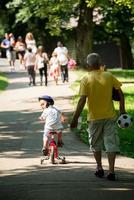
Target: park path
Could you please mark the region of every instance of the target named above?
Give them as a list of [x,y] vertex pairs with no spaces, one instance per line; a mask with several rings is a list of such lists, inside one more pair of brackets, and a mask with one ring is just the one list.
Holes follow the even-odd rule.
[[[69,87],[76,79],[76,73],[70,70],[70,82],[64,84],[60,82],[57,87],[51,79],[50,79],[47,87],[38,85],[34,87],[29,87],[27,73],[18,69],[18,65],[16,65],[16,72],[11,73],[9,69],[7,61],[4,59],[0,59],[0,70],[6,73],[9,80],[9,84],[6,90],[0,94],[0,199],[7,200],[19,200],[23,199],[27,200],[34,199],[38,200],[43,199],[49,200],[50,199],[55,198],[67,200],[84,200],[90,195],[91,199],[112,199],[112,198],[125,200],[127,198],[130,200],[133,198],[134,186],[134,159],[127,158],[119,155],[116,162],[116,170],[118,173],[119,181],[115,182],[108,182],[104,179],[99,180],[94,176],[95,162],[88,146],[82,143],[75,134],[66,129],[63,134],[64,146],[60,151],[60,154],[65,156],[67,160],[67,164],[63,165],[52,165],[48,163],[40,164],[42,137],[42,131],[43,125],[39,123],[38,118],[41,112],[41,110],[38,104],[38,98],[40,95],[47,94],[54,97],[56,106],[58,107],[67,114],[72,113],[74,108],[70,102],[75,92]],[[103,160],[105,170],[107,170],[108,166],[106,156]],[[38,75],[37,77],[37,81],[38,83]]]

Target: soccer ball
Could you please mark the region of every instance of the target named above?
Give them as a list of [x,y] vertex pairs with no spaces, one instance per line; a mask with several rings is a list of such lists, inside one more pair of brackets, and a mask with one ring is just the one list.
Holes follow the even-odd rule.
[[123,114],[118,118],[117,123],[120,128],[128,128],[132,126],[132,124],[133,120],[131,116],[127,114]]

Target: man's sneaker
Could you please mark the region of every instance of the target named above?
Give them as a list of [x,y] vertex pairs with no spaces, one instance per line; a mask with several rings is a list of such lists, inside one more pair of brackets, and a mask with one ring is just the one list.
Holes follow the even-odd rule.
[[58,147],[62,147],[64,145],[63,141],[58,141],[57,145]]
[[115,181],[116,180],[115,173],[110,173],[107,175],[107,179],[111,181]]
[[48,156],[48,149],[42,149],[42,152],[44,156]]
[[96,176],[100,178],[102,178],[104,175],[104,170],[102,168],[101,170],[97,170],[95,173],[95,177]]

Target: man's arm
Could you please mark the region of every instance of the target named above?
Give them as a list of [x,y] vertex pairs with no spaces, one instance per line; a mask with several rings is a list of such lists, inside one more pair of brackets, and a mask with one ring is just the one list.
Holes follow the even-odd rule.
[[1,47],[3,48],[7,48],[7,47],[2,40]]
[[125,102],[124,95],[121,89],[118,90],[120,98],[119,105],[120,114],[126,113],[125,108]]
[[78,102],[76,110],[73,115],[72,122],[71,120],[70,128],[76,128],[78,123],[78,119],[85,105],[86,101],[86,96],[81,96]]

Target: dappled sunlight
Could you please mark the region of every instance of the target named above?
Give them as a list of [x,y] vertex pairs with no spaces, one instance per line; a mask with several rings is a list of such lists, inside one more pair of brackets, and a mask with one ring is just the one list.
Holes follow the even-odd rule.
[[[55,164],[53,165],[49,163],[46,163],[42,165],[40,165],[39,161],[40,157],[35,157],[37,158],[29,159],[17,159],[17,163],[14,163],[14,166],[6,166],[5,170],[1,174],[1,181],[2,185],[7,186],[5,185],[9,186],[10,184],[15,185],[25,184],[29,183],[32,187],[33,188],[35,184],[37,186],[38,184],[47,187],[47,185],[51,186],[55,184],[56,184],[57,186],[66,185],[67,189],[70,185],[74,188],[73,189],[81,187],[85,190],[86,188],[92,190],[97,191],[108,192],[112,191],[117,192],[125,192],[133,190],[133,173],[123,170],[118,169],[118,180],[115,182],[110,182],[106,180],[106,178],[99,179],[94,176],[94,164],[89,164],[91,163],[84,165],[75,163],[75,164],[70,163],[64,164]],[[11,160],[9,159],[10,163],[12,164]]]
[[[48,199],[47,196],[59,199],[77,200],[78,195],[84,200],[83,195],[86,195],[86,199],[90,198],[91,191],[92,193],[91,199],[108,199],[106,197],[110,195],[112,199],[117,193],[121,196],[131,192],[133,187],[133,165],[128,164],[128,160],[118,156],[116,162],[116,169],[118,176],[118,180],[115,182],[111,182],[107,181],[106,177],[108,170],[108,162],[106,154],[103,155],[103,165],[105,172],[105,177],[99,180],[94,174],[96,167],[96,163],[94,159],[93,154],[90,150],[88,145],[83,144],[83,142],[79,140],[78,136],[69,129],[69,127],[63,130],[63,140],[64,144],[63,147],[58,149],[60,157],[65,157],[66,163],[62,164],[57,161],[55,164],[51,164],[49,160],[45,160],[41,165],[42,151],[42,141],[44,122],[42,124],[38,119],[42,111],[38,103],[38,97],[45,94],[52,95],[55,101],[55,105],[67,116],[72,116],[74,106],[69,104],[75,94],[69,87],[72,82],[71,77],[68,84],[64,84],[59,81],[59,85],[55,86],[54,81],[50,80],[48,82],[48,87],[43,86],[39,86],[38,75],[37,76],[37,86],[33,87],[29,87],[27,73],[18,71],[13,73],[8,72],[8,76],[10,79],[10,83],[6,91],[1,93],[0,104],[0,153],[0,199],[5,200],[12,199],[10,200],[20,199],[31,200],[29,199],[37,200]],[[59,189],[62,194],[61,199],[59,195]],[[67,198],[69,194],[71,198]]]
[[106,191],[123,191],[134,190],[131,188],[122,188],[118,187],[120,188],[100,188],[100,190],[104,191],[108,190]]
[[[20,137],[15,136],[11,135],[7,134],[9,135],[4,135],[6,134],[2,135],[0,133],[0,136],[1,140],[12,139],[10,140],[15,139],[20,139]],[[13,133],[13,131],[10,131],[10,133]],[[8,131],[8,133],[9,133],[9,132]]]

